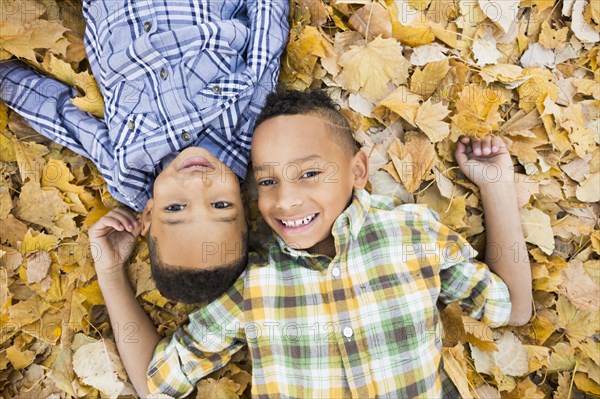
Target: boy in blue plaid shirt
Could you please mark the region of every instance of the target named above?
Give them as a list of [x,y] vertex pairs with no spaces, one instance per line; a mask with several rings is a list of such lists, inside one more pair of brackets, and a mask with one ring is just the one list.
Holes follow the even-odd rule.
[[119,0],[87,1],[82,5],[86,24],[85,44],[91,68],[105,99],[105,116],[102,120],[78,109],[69,100],[77,94],[73,88],[39,74],[18,61],[0,62],[0,98],[29,122],[39,133],[92,160],[106,181],[110,192],[116,199],[137,211],[143,211],[140,225],[134,217],[122,229],[143,234],[148,238],[153,276],[162,295],[184,302],[199,302],[216,297],[231,285],[246,265],[246,220],[238,183],[245,178],[254,123],[267,95],[276,85],[281,54],[288,35],[288,0]]
[[[226,364],[239,349],[248,344],[252,362],[252,396],[259,398],[436,398],[452,394],[451,384],[443,384],[441,368],[441,326],[437,304],[456,301],[473,316],[492,326],[526,324],[531,314],[531,278],[528,260],[513,256],[512,248],[525,246],[518,214],[511,159],[500,138],[476,140],[461,137],[454,155],[463,173],[479,187],[486,215],[487,265],[474,260],[475,253],[466,240],[439,222],[438,217],[424,205],[406,204],[398,206],[393,198],[371,195],[364,189],[368,174],[368,156],[356,148],[350,126],[325,93],[292,93],[271,95],[259,118],[253,141],[252,156],[254,174],[258,184],[258,208],[275,235],[265,255],[250,256],[249,267],[222,296],[191,314],[188,323],[162,341],[131,291],[123,267],[99,262],[95,265],[102,291],[116,293],[105,301],[113,324],[120,326],[130,322],[138,326],[135,342],[117,342],[129,376],[141,396],[156,392],[178,398],[191,394],[197,381]],[[120,234],[102,219],[90,231],[90,241],[125,260],[128,252],[111,246],[101,234]],[[500,173],[492,181],[485,176],[489,167]],[[113,215],[119,224],[127,223],[127,215]]]

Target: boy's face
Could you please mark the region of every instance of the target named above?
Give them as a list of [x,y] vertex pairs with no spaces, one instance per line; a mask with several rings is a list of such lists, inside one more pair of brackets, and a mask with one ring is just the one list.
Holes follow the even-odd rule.
[[242,256],[242,240],[246,238],[247,225],[237,177],[229,168],[205,149],[197,147],[189,147],[180,153],[157,177],[154,184],[153,199],[149,200],[142,218],[142,231],[144,235],[151,229],[151,234],[158,246],[161,260],[165,264],[193,268],[207,268],[235,261]]
[[252,159],[255,177],[258,184],[258,203],[260,212],[268,224],[290,247],[333,256],[335,252],[331,230],[334,222],[350,203],[353,190],[363,188],[367,180],[368,166],[366,154],[360,151],[354,155],[334,141],[336,136],[330,131],[330,122],[322,117],[307,115],[284,115],[269,119],[258,126],[254,134],[252,149]]

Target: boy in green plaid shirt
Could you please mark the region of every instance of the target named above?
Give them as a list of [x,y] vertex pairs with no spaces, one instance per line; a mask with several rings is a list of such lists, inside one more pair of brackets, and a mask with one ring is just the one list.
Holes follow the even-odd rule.
[[[474,251],[463,238],[440,223],[436,215],[425,206],[412,204],[396,206],[392,198],[370,195],[364,189],[368,174],[368,157],[356,148],[349,125],[325,94],[292,92],[270,96],[257,124],[251,153],[258,187],[260,212],[276,235],[266,256],[252,255],[248,268],[224,295],[190,315],[190,322],[162,342],[132,294],[123,273],[101,264],[95,265],[106,300],[113,324],[138,323],[137,342],[118,342],[122,359],[135,358],[125,366],[139,394],[158,393],[175,397],[188,396],[198,380],[227,363],[236,351],[248,344],[253,366],[252,397],[319,398],[355,397],[438,398],[443,396],[441,377],[441,327],[436,303],[457,301],[473,315],[492,326],[526,324],[531,314],[531,279],[528,261],[510,256],[510,247],[525,248],[519,220],[510,157],[500,139],[460,140],[455,155],[462,172],[479,186],[486,214],[488,247],[494,245],[495,259],[486,259],[489,267],[474,260]],[[485,171],[492,165],[499,173],[492,183],[486,180]]]

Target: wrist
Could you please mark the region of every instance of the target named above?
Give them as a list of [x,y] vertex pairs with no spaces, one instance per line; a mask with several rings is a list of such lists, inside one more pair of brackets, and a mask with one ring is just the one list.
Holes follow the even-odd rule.
[[123,277],[126,277],[125,269],[123,263],[119,264],[107,265],[100,267],[96,266],[96,272],[99,282],[103,282],[104,281],[108,282],[113,281],[122,281]]
[[478,187],[482,195],[491,194],[496,194],[501,193],[504,195],[508,193],[516,192],[516,187],[514,181],[496,181],[494,182],[488,182],[480,184]]

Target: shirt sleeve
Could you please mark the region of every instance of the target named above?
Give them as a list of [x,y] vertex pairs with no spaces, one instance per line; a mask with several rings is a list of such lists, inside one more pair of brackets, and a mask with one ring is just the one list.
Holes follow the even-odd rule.
[[189,324],[181,327],[173,336],[163,339],[156,348],[147,373],[148,377],[148,387],[151,394],[162,394],[177,398],[186,396],[193,390],[196,383],[205,376],[227,364],[233,355],[245,345],[245,338],[243,328],[243,290],[245,273],[242,273],[234,285],[219,298],[191,314]]
[[[98,165],[100,170],[112,170],[112,165],[102,169],[102,163],[110,162],[110,152],[106,150],[110,145],[107,126],[103,121],[79,109],[71,103],[71,98],[77,94],[74,89],[58,81],[41,75],[21,62],[16,60],[0,63],[0,98],[11,108],[27,120],[30,125],[39,133],[56,142],[93,161]],[[103,176],[111,181],[112,176]]]
[[457,300],[465,310],[469,311],[469,316],[481,320],[492,327],[496,327],[508,324],[511,311],[510,297],[508,288],[502,279],[490,271],[487,265],[475,260],[477,253],[462,236],[440,223],[435,213],[429,210],[430,217],[429,222],[429,229],[435,241],[435,247],[441,257],[440,273],[441,287],[440,300],[447,304]]

